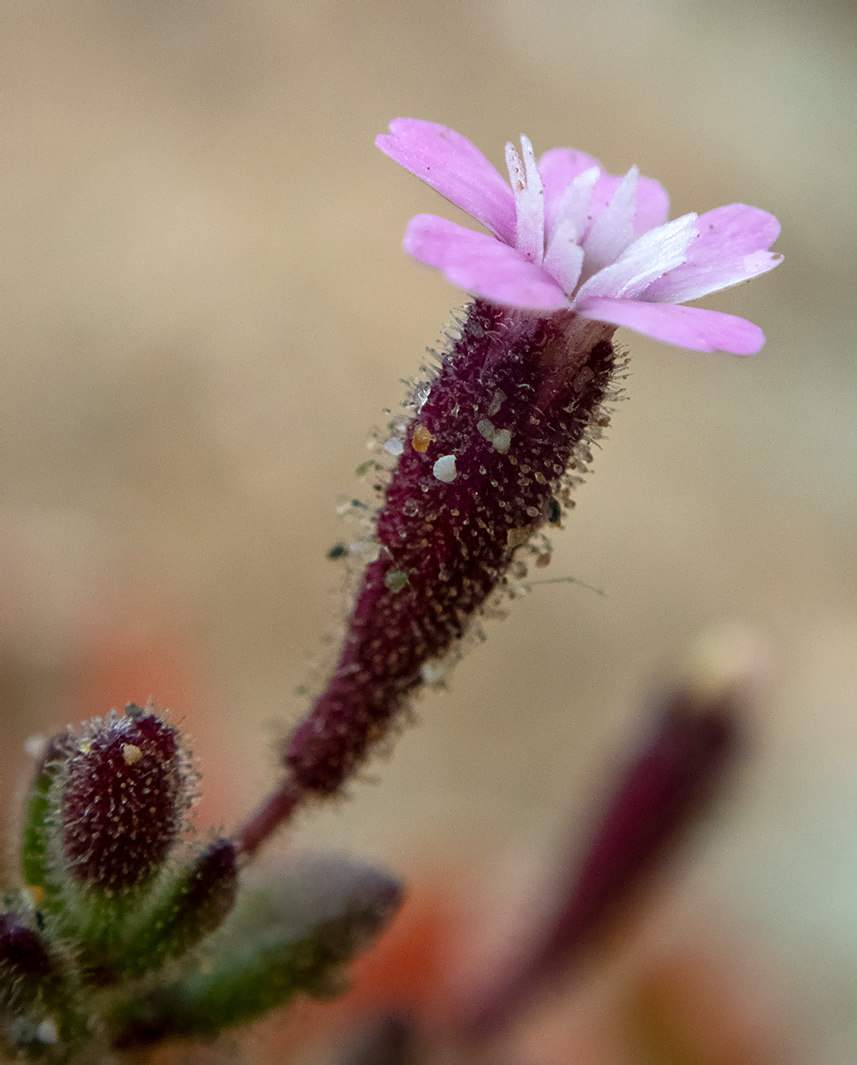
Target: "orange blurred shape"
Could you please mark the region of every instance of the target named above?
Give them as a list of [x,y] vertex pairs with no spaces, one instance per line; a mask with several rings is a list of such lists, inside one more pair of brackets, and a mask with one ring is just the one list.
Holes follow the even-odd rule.
[[698,943],[676,947],[649,962],[633,983],[623,1005],[624,1021],[638,1056],[657,1065],[781,1065],[790,1058],[787,1032],[794,1034],[794,1022],[765,993],[756,973],[753,977],[741,963],[738,945],[733,956],[727,956],[720,949]]
[[149,607],[144,614],[135,609],[130,612],[115,605],[100,612],[83,635],[78,689],[76,703],[83,716],[101,714],[112,708],[122,709],[129,701],[144,706],[150,697],[159,708],[169,707],[182,717],[197,703],[201,685],[189,634],[164,612]]
[[90,621],[83,629],[68,698],[62,714],[81,720],[107,713],[111,709],[123,709],[129,701],[143,706],[151,699],[156,708],[171,710],[171,722],[178,727],[203,772],[200,807],[195,813],[195,822],[201,830],[212,826],[231,828],[241,782],[234,779],[229,758],[230,743],[218,729],[216,717],[209,712],[211,679],[204,676],[201,660],[189,623],[166,604],[147,599],[137,590],[128,589],[127,596],[93,607]]

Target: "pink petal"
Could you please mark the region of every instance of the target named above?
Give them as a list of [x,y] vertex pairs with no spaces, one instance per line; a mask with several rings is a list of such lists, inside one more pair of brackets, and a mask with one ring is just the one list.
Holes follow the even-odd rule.
[[511,189],[493,166],[471,142],[455,131],[441,125],[415,119],[399,118],[390,123],[390,134],[379,135],[374,142],[380,150],[487,227],[501,240],[510,244],[514,243],[516,223],[515,204]]
[[780,233],[780,225],[774,216],[760,209],[741,204],[734,204],[718,208],[700,216],[697,222],[699,236],[689,247],[686,262],[655,282],[645,291],[646,301],[685,302],[738,283],[773,269],[783,258],[767,250]]
[[577,176],[594,167],[600,171],[601,167],[597,160],[584,153],[564,148],[557,148],[546,152],[541,158],[538,165],[544,187],[546,230],[552,232],[558,220],[556,215],[557,207],[565,191]]
[[[637,181],[635,210],[633,217],[634,235],[639,236],[651,229],[665,223],[669,213],[669,197],[665,189],[656,180],[640,176]],[[591,209],[592,220],[590,228],[605,209],[618,189],[624,178],[603,173],[596,184],[593,194]]]
[[764,344],[764,334],[756,325],[738,317],[705,309],[633,300],[594,298],[575,308],[582,317],[628,327],[651,337],[694,350],[708,352],[723,351],[741,355],[756,354]]
[[638,236],[664,224],[667,220],[669,215],[669,194],[659,182],[650,178],[640,177],[637,186],[637,203],[634,224],[635,230]]
[[448,220],[432,215],[418,215],[409,222],[404,242],[405,250],[423,263],[440,269],[450,281],[466,291],[501,304],[529,309],[552,311],[569,306],[562,290],[546,271],[528,260],[517,250],[487,235],[468,230]]

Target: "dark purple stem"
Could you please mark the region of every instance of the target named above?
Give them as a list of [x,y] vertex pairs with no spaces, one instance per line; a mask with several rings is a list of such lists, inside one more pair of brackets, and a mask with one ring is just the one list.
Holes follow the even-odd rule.
[[236,835],[235,841],[237,854],[246,859],[252,857],[261,845],[282,825],[288,822],[295,808],[303,795],[303,790],[288,776],[276,790],[266,798]]

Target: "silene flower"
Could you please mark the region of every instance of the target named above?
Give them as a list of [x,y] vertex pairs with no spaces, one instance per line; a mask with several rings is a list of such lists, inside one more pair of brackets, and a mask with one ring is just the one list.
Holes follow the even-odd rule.
[[549,150],[537,164],[530,141],[522,137],[522,155],[507,144],[509,184],[470,142],[451,129],[424,121],[398,118],[376,142],[382,151],[474,217],[490,233],[477,233],[434,215],[418,215],[408,225],[404,248],[472,295],[428,380],[416,385],[404,417],[395,418],[384,447],[394,468],[380,477],[371,551],[354,597],[339,656],[326,685],[283,745],[286,779],[242,831],[241,846],[249,854],[308,797],[336,794],[421,687],[442,675],[483,606],[509,577],[523,574],[527,552],[539,567],[549,563],[549,545],[540,532],[574,505],[572,493],[592,458],[590,447],[610,421],[607,403],[616,395],[615,374],[626,362],[611,341],[618,325],[694,350],[752,354],[765,342],[758,326],[727,314],[678,304],[762,274],[780,262],[768,249],[780,231],[776,218],[761,209],[737,204],[668,221],[668,195],[657,181],[640,177],[635,166],[623,177],[610,176],[588,155],[567,149]]
[[452,129],[420,120],[398,119],[375,141],[378,148],[485,226],[492,235],[474,232],[433,214],[417,215],[409,224],[403,246],[413,257],[444,272],[448,279],[470,293],[504,306],[540,312],[572,311],[581,318],[628,327],[652,337],[694,350],[754,354],[764,345],[764,335],[758,327],[732,315],[678,305],[752,278],[776,267],[783,257],[768,250],[781,231],[777,218],[763,210],[737,203],[697,215],[693,212],[668,222],[669,196],[660,184],[632,167],[624,177],[608,175],[594,158],[572,149],[550,149],[537,163],[530,140],[521,136],[521,156],[510,142],[506,147],[509,184],[475,146]]

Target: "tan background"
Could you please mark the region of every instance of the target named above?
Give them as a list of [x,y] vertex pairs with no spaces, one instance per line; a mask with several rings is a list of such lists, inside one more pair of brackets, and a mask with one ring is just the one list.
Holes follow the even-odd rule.
[[757,752],[735,804],[714,823],[694,874],[686,865],[676,881],[692,911],[705,897],[757,931],[762,949],[783,962],[813,1020],[814,1061],[853,1061],[857,1040],[857,801],[855,470],[855,10],[847,4],[560,0],[489,2],[93,2],[2,5],[2,361],[0,365],[0,589],[7,772],[28,733],[149,694],[187,718],[212,781],[208,819],[234,822],[273,777],[272,743],[304,705],[293,693],[336,622],[340,570],[325,552],[343,534],[334,503],[352,492],[370,426],[382,422],[461,298],[446,282],[406,259],[399,246],[408,217],[419,211],[455,212],[375,150],[371,141],[397,114],[427,118],[458,128],[500,165],[504,141],[526,131],[538,149],[572,144],[621,172],[634,162],[671,189],[675,214],[739,200],[771,209],[783,221],[786,264],[768,277],[705,302],[762,324],[769,343],[752,361],[687,353],[620,331],[634,359],[627,392],[568,529],[557,534],[550,576],[573,575],[605,589],[606,599],[569,584],[535,588],[461,665],[447,694],[429,695],[390,763],[372,768],[379,785],[355,787],[352,803],[300,827],[303,842],[333,841],[393,865],[436,853],[517,854],[538,871],[570,814],[627,737],[640,695],[700,628],[728,617],[752,623],[770,640],[773,678],[754,722]]

